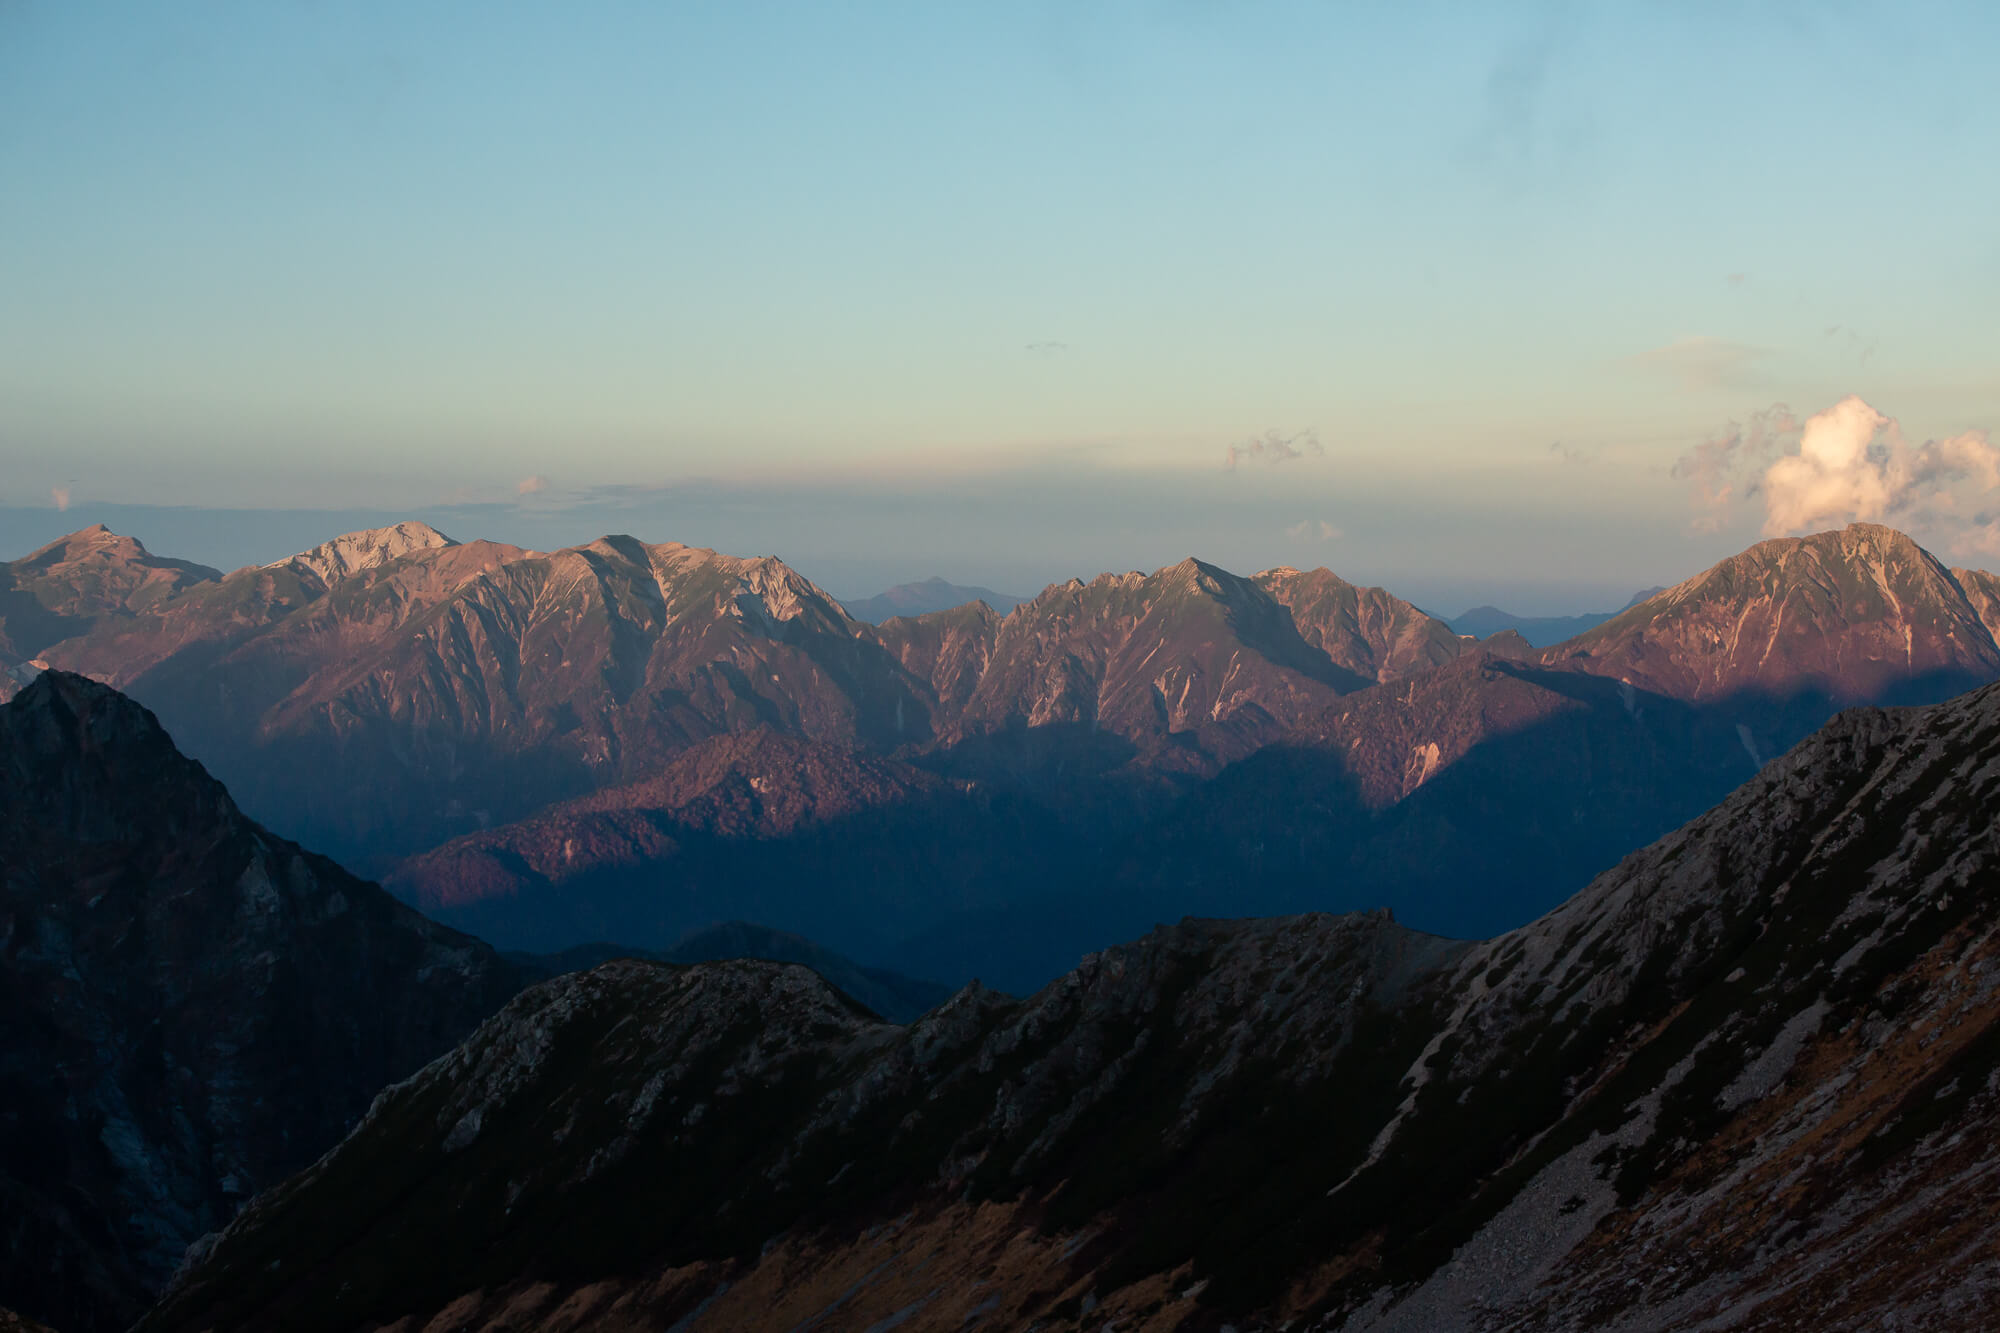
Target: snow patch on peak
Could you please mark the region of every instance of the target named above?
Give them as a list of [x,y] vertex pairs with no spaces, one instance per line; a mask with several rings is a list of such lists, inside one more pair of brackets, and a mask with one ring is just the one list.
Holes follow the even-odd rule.
[[276,562],[271,567],[290,565],[313,573],[329,587],[354,574],[376,568],[416,551],[454,546],[459,544],[425,522],[405,521],[387,527],[346,534]]

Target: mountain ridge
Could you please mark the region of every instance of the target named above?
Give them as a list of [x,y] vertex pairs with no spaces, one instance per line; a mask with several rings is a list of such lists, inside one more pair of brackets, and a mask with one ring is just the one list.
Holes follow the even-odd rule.
[[[1847,712],[1699,819],[1623,861],[1546,918],[1482,943],[1428,938],[1377,914],[1183,922],[1109,950],[1019,1002],[972,986],[905,1030],[874,1022],[803,970],[741,962],[673,971],[622,962],[525,992],[455,1052],[379,1100],[353,1138],[249,1209],[196,1257],[142,1328],[415,1326],[436,1311],[533,1330],[822,1322],[951,1330],[975,1313],[1007,1326],[1414,1328],[1873,1327],[1891,1309],[1932,1326],[1958,1326],[2000,1292],[2000,1272],[1961,1203],[2000,1186],[2000,1162],[1984,1146],[2000,1123],[2000,901],[1978,890],[2000,867],[2000,686],[1940,706]],[[449,1215],[452,1244],[411,1246]]]

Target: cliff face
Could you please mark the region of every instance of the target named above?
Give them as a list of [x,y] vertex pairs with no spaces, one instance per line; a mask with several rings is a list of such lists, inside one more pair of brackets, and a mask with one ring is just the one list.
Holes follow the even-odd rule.
[[873,1021],[803,970],[771,964],[612,965],[525,992],[456,1051],[383,1096],[347,1142],[254,1205],[200,1255],[146,1322],[147,1329],[419,1327],[447,1307],[458,1324],[532,1329],[773,1326],[958,1328],[972,1315],[999,1326],[1427,1328],[1876,1327],[1887,1311],[1926,1327],[1969,1327],[2000,1291],[1994,1211],[2000,1124],[2000,687],[1929,709],[1848,712],[1709,813],[1627,860],[1546,918],[1478,945],[1419,936],[1378,915],[1182,923],[1102,954],[1026,1001],[972,988],[904,1029]]
[[430,923],[386,894],[251,823],[200,766],[182,757],[149,713],[104,686],[49,670],[0,710],[0,1012],[0,1274],[0,1300],[71,1333],[126,1327],[175,1268],[188,1241],[227,1222],[243,1201],[309,1162],[348,1131],[377,1089],[450,1047],[516,989],[515,972],[479,942]]

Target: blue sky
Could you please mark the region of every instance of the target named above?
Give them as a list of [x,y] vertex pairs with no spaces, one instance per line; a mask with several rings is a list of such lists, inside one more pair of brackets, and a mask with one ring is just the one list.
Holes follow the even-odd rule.
[[[1991,5],[874,4],[870,5],[0,4],[0,555],[95,505],[144,528],[146,508],[442,514],[521,541],[576,540],[610,528],[784,555],[843,593],[931,572],[1006,588],[1199,553],[1239,568],[1316,563],[1444,600],[1509,597],[1524,610],[1579,609],[1695,568],[1756,538],[1765,518],[1747,484],[1724,513],[1698,509],[1679,458],[1777,402],[1803,417],[1858,393],[1914,441],[2000,427],[2000,109],[1990,87],[2000,27]],[[1905,514],[1920,537],[1970,560],[1983,492]],[[1230,469],[1227,449],[1270,437],[1289,447]]]

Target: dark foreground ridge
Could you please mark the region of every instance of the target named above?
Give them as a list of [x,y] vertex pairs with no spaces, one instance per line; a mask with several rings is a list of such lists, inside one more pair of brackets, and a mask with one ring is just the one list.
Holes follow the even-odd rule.
[[2000,686],[1933,708],[1845,713],[1708,814],[1624,861],[1551,915],[1478,945],[1419,935],[1378,914],[1179,924],[1099,955],[1024,1002],[971,987],[907,1028],[880,1023],[800,966],[737,962],[680,969],[621,961],[525,991],[454,1052],[383,1094],[348,1140],[199,1247],[145,1330],[422,1328],[448,1308],[450,1327],[521,1329],[992,1327],[1502,1329],[1878,1327],[1892,1310],[1911,1328],[1974,1328],[1999,1298],[2000,862]]
[[449,1049],[519,988],[514,971],[480,942],[426,920],[382,891],[258,827],[199,765],[181,756],[151,714],[115,691],[78,676],[49,670],[0,708],[0,1219],[0,1302],[71,1333],[127,1328],[172,1274],[188,1242],[228,1221],[245,1200],[309,1163],[354,1126],[375,1090]]

